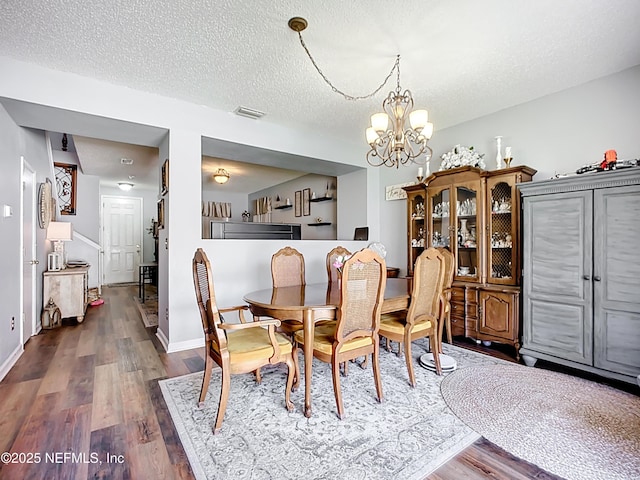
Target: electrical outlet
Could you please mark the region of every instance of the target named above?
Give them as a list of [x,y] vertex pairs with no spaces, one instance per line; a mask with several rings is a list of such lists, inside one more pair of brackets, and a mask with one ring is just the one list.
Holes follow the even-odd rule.
[[11,320],[11,330],[13,331],[15,328],[15,317],[12,317]]

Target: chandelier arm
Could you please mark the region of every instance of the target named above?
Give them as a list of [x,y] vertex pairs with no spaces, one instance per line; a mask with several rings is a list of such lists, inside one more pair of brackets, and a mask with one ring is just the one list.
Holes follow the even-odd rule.
[[345,93],[333,85],[333,84],[322,71],[311,54],[304,41],[301,32],[297,31],[300,42],[310,60],[317,71],[326,83],[331,87],[332,91],[341,95],[347,100],[353,101],[358,100],[362,100],[370,98],[377,94],[387,83],[393,74],[394,71],[399,71],[399,67],[400,55],[397,55],[395,63],[389,73],[384,80],[374,91],[369,94],[361,96],[352,96]]

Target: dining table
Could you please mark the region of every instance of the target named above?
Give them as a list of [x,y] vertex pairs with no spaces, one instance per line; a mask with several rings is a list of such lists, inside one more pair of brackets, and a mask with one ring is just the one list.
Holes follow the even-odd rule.
[[[313,352],[313,343],[315,324],[320,321],[329,320],[335,320],[340,300],[340,289],[339,282],[325,282],[294,286],[262,289],[248,293],[243,297],[254,316],[265,316],[281,320],[299,321],[303,326],[304,342],[303,350],[304,360],[305,394],[304,414],[307,418],[311,416],[311,387]],[[387,278],[381,312],[383,314],[407,309],[410,301],[410,279],[404,278]]]

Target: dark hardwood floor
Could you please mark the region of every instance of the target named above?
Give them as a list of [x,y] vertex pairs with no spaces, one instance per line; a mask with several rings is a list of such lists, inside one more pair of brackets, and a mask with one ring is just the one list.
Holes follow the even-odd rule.
[[[0,384],[0,453],[8,451],[17,463],[0,464],[0,479],[186,479],[194,478],[191,469],[161,394],[157,380],[203,370],[203,348],[169,354],[164,353],[155,335],[155,329],[145,329],[133,300],[137,287],[106,287],[103,292],[104,305],[90,308],[82,324],[65,321],[62,328],[46,331],[30,339],[21,358]],[[516,458],[482,438],[429,476],[429,480],[452,479],[558,479],[539,468]],[[496,348],[488,349],[462,340],[461,345],[510,359],[511,352]]]

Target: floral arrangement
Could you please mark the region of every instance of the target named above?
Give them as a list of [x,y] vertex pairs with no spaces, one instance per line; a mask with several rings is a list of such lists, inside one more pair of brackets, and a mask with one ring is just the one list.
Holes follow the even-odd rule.
[[342,273],[342,269],[344,265],[344,263],[352,256],[350,255],[341,255],[337,256],[332,265],[336,268],[340,275]]
[[440,167],[440,171],[463,166],[472,166],[484,169],[485,165],[483,158],[485,154],[479,154],[474,151],[474,147],[465,147],[457,144],[452,150],[446,153],[441,156],[442,160]]

